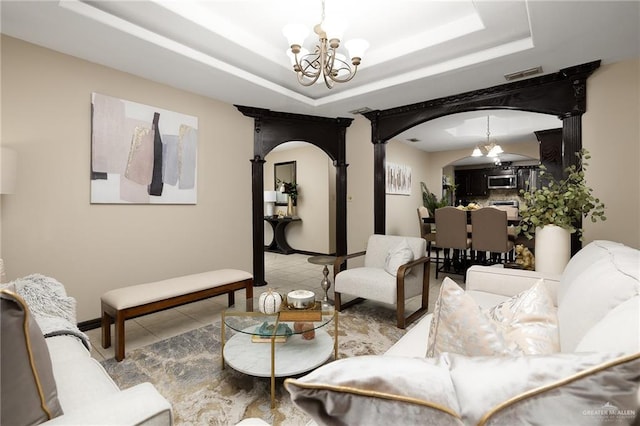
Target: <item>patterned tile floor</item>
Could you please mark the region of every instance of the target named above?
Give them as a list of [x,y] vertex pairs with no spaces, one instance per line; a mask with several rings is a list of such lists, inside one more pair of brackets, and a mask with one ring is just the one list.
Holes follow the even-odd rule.
[[[226,308],[227,299],[224,295],[126,321],[125,331],[126,351],[132,350],[206,325],[220,318],[221,311]],[[258,287],[254,289],[254,297],[258,295],[268,288],[272,288],[277,291],[284,294],[291,290],[298,289],[307,289],[315,292],[318,299],[325,295],[319,284],[323,277],[323,265],[310,264],[307,260],[309,256],[300,254],[282,255],[274,253],[265,252],[265,277],[268,284],[266,287]],[[101,347],[101,330],[97,328],[85,333],[90,337],[92,345],[92,356],[100,361],[114,356],[114,350],[113,346],[107,349]],[[436,300],[439,286],[434,277],[434,268],[432,264],[431,273],[430,312]],[[407,311],[412,311],[419,306],[419,298],[414,298],[407,303]],[[244,291],[236,292],[236,300],[242,300]],[[333,299],[333,286],[328,292]],[[392,305],[387,309],[394,309]],[[112,327],[112,337],[114,332]]]

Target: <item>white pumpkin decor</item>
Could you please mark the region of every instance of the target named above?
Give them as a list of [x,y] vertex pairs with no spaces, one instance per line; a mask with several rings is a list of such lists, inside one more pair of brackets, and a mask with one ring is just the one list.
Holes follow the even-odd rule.
[[281,294],[272,290],[273,289],[268,289],[267,291],[262,293],[259,298],[259,309],[261,313],[268,314],[273,314],[279,312],[283,301]]

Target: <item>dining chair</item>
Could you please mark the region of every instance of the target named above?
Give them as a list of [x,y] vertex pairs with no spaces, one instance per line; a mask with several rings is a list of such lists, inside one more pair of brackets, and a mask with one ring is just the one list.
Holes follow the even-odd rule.
[[[467,212],[463,210],[449,206],[441,208],[435,210],[436,237],[435,244],[437,248],[443,249],[443,261],[441,266],[439,266],[439,251],[436,252],[436,279],[439,272],[446,272],[451,273],[451,267],[453,267],[453,273],[460,274],[464,276],[468,262],[467,250],[471,248],[472,239],[468,237],[467,226]],[[453,250],[453,255],[451,255],[451,250]]]
[[427,243],[427,254],[430,254],[432,246],[432,244],[435,240],[436,235],[434,227],[429,223],[425,223],[424,218],[429,218],[429,212],[427,208],[423,206],[417,207],[417,212],[419,224],[420,235]]
[[[506,262],[509,254],[511,253],[514,247],[514,241],[509,237],[508,228],[508,219],[506,211],[490,207],[486,207],[471,212],[471,219],[473,231],[472,238],[472,249],[477,252],[476,259],[485,261],[489,263],[499,263]],[[487,251],[489,254],[488,258],[486,255]]]

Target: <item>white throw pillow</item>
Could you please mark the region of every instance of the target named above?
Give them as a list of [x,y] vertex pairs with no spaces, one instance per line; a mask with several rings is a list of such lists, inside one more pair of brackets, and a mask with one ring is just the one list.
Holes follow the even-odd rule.
[[[398,245],[389,251],[387,255],[385,260],[385,264],[384,268],[386,272],[394,276],[397,276],[397,272],[399,267],[405,264],[414,260],[413,252],[406,239],[403,239]],[[409,274],[409,271],[405,272]]]
[[445,277],[442,284],[439,297],[436,303],[430,328],[427,351],[427,357],[433,357],[446,352],[470,356],[480,356],[505,355],[513,353],[496,323],[486,315],[474,300],[449,277]]
[[447,276],[443,281],[432,319],[426,356],[431,357],[447,352],[470,356],[483,356],[533,354],[550,354],[560,351],[556,309],[551,295],[542,279],[528,289],[489,310],[482,310],[475,300]]
[[531,288],[486,311],[489,317],[495,321],[512,350],[520,350],[525,354],[552,354],[560,351],[559,335],[557,321],[557,309],[554,305],[553,299],[543,279],[539,279]]

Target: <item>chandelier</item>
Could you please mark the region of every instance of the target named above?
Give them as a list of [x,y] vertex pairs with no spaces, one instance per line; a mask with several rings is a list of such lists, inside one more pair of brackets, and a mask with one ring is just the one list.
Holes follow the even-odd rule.
[[289,55],[299,83],[305,86],[310,86],[319,81],[320,76],[330,90],[335,83],[342,83],[350,81],[354,77],[361,62],[364,52],[369,46],[368,41],[361,39],[354,39],[344,43],[351,57],[350,64],[345,56],[338,52],[344,26],[338,21],[325,21],[325,1],[323,0],[321,22],[313,28],[319,39],[312,53],[302,46],[309,32],[307,28],[300,24],[289,24],[282,30],[290,45]]
[[[490,116],[487,116],[487,137],[486,144],[482,146],[487,157],[492,158],[496,158],[504,150],[494,140],[490,140]],[[473,151],[471,155],[473,157],[479,157],[484,155],[482,150],[477,144]]]

